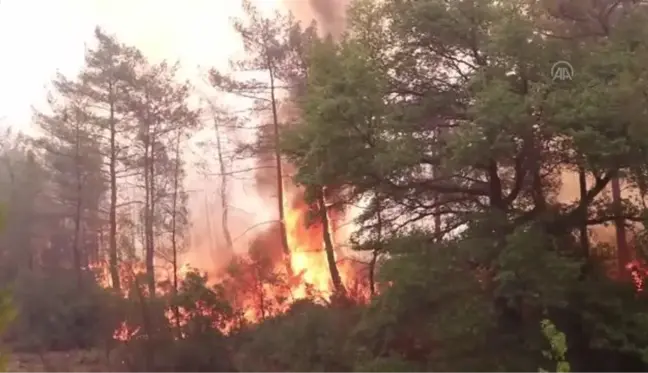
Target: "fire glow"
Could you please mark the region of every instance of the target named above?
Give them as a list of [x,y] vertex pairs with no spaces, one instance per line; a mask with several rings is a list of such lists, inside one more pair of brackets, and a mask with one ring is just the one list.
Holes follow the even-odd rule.
[[[270,270],[286,279],[278,287],[262,281],[257,269],[248,258],[253,254],[233,258],[239,267],[236,277],[228,277],[226,272],[209,279],[209,284],[221,284],[225,287],[226,296],[234,308],[240,310],[245,321],[249,323],[256,323],[268,317],[284,312],[296,301],[302,299],[329,300],[333,289],[329,267],[323,245],[323,225],[313,222],[308,226],[308,207],[300,192],[292,191],[287,199],[290,203],[285,203],[285,227],[291,253],[290,258],[292,277],[288,276],[280,250],[280,241],[270,234],[268,239],[261,241],[259,249],[268,253]],[[339,272],[346,287],[355,289],[355,296],[359,302],[366,296],[367,291],[359,291],[359,267],[352,262],[339,260],[340,253],[336,250]],[[146,273],[142,262],[136,263],[123,263],[120,269],[123,286],[122,296],[127,297],[132,286],[143,287],[136,283],[138,274]],[[128,341],[140,333],[139,327],[130,327],[125,320],[114,332],[113,339],[120,341]],[[184,310],[177,316],[170,308],[165,314],[171,325],[184,325],[192,315]],[[193,269],[192,263],[184,263],[178,270],[178,281],[181,285]],[[103,286],[111,287],[107,265],[96,265],[100,273],[100,280]],[[196,303],[195,311],[206,317],[210,317],[210,310]],[[158,283],[172,282],[173,274],[171,269],[166,276],[158,276]],[[159,286],[157,291],[163,295],[173,290],[168,286]],[[226,333],[231,329],[231,325],[214,325]],[[335,237],[334,217],[330,226],[331,236]],[[259,236],[266,235],[273,232],[261,232]],[[218,323],[216,315],[213,322]]]

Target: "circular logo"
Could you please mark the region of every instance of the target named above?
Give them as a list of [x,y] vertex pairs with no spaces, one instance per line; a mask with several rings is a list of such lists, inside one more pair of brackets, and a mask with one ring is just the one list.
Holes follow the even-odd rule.
[[558,80],[563,81],[567,80],[571,80],[574,74],[574,70],[572,66],[569,62],[560,60],[553,64],[551,68],[551,75],[553,81]]

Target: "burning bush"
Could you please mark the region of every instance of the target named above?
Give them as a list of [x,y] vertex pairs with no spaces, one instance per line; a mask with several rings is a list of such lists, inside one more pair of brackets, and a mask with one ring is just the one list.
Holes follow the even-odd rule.
[[[218,285],[210,287],[207,283],[207,278],[195,272],[189,272],[182,282],[177,292],[168,292],[159,297],[149,298],[130,299],[130,303],[141,311],[132,310],[133,317],[123,324],[115,335],[123,342],[119,350],[121,359],[129,371],[232,371],[233,367],[229,360],[229,353],[226,348],[226,338],[223,331],[233,323],[234,315],[222,292],[222,288]],[[136,290],[133,294],[142,294]]]

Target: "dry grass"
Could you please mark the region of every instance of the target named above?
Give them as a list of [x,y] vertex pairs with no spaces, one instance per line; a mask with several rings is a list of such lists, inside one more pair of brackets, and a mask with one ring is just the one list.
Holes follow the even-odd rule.
[[97,350],[76,350],[78,351],[56,352],[47,352],[41,355],[34,353],[22,353],[18,352],[10,354],[7,371],[15,372],[100,372],[117,371],[114,364],[111,363],[107,357],[105,351]]

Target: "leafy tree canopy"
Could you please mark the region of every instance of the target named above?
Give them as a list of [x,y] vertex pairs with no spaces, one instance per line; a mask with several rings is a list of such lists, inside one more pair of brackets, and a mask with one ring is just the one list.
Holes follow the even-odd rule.
[[[392,284],[371,305],[356,334],[371,346],[372,356],[382,359],[398,357],[424,370],[533,369],[543,364],[541,321],[548,317],[567,331],[568,353],[577,369],[601,369],[588,359],[594,352],[635,368],[646,363],[642,339],[623,325],[643,325],[640,309],[646,300],[634,296],[631,284],[613,283],[596,268],[608,251],[602,242],[577,240],[578,230],[593,231],[618,219],[640,222],[645,211],[635,198],[643,193],[648,150],[645,119],[646,31],[646,7],[636,2],[591,2],[489,1],[388,0],[379,3],[357,0],[349,11],[349,30],[341,42],[322,40],[315,44],[310,62],[307,93],[299,103],[305,115],[284,137],[283,151],[297,166],[296,181],[306,187],[329,186],[343,190],[341,204],[363,203],[368,207],[355,219],[361,228],[355,234],[359,249],[380,249],[387,259],[379,271],[384,283]],[[620,209],[613,204],[606,189],[617,176],[636,191],[634,200],[625,195]],[[563,82],[553,78],[551,68],[558,61],[568,61],[574,68],[572,79]],[[582,193],[564,198],[569,178],[580,170],[586,180]]]

